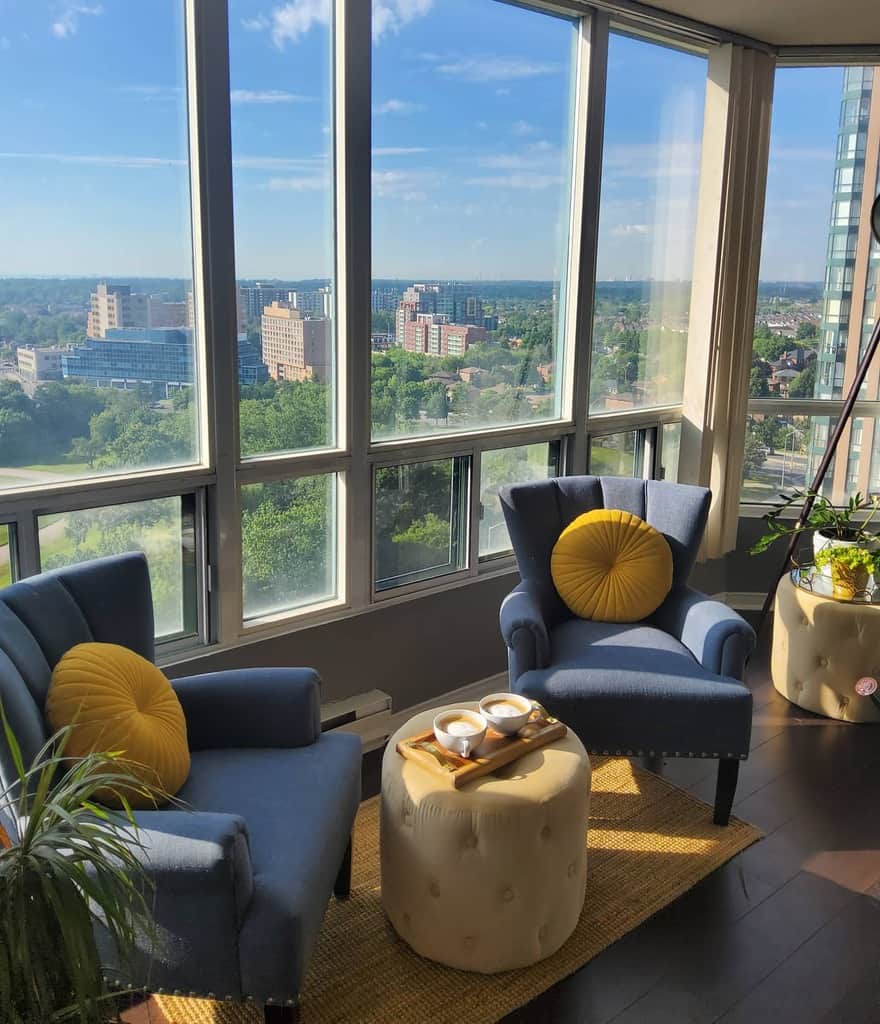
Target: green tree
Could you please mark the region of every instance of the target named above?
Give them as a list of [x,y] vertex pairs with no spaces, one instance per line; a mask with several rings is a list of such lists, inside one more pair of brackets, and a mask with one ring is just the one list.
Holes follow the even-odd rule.
[[797,339],[802,340],[815,339],[818,335],[818,329],[816,323],[806,322],[799,323],[796,334]]
[[813,398],[815,391],[815,366],[810,366],[799,373],[797,377],[793,378],[789,387],[788,393],[790,398]]
[[750,372],[749,395],[752,398],[768,397],[769,393],[769,389],[767,381],[767,374],[760,367],[754,366]]

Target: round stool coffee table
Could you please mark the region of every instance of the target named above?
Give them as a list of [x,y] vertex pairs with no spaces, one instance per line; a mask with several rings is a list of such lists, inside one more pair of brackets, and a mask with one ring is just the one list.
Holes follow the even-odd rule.
[[[528,966],[556,952],[574,930],[584,902],[587,866],[586,838],[589,812],[591,767],[585,749],[571,730],[562,739],[529,753],[513,763],[456,789],[449,779],[397,754],[396,742],[430,728],[441,707],[411,718],[389,741],[383,758],[381,809],[381,881],[383,906],[397,934],[422,956],[458,969],[490,973]],[[475,703],[454,706],[478,708]]]
[[787,572],[780,581],[775,600],[771,662],[771,675],[776,690],[793,703],[809,711],[832,718],[853,722],[880,722],[880,706],[874,698],[880,678],[880,605],[854,601],[843,601],[821,592],[822,580],[817,580],[812,591],[799,586]]

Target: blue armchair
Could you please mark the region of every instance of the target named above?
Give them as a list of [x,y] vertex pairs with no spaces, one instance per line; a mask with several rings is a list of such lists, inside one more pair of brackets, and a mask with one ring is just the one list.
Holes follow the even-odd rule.
[[[348,734],[321,734],[318,676],[311,669],[279,668],[216,672],[173,681],[185,714],[192,757],[191,774],[178,796],[196,812],[174,809],[136,812],[147,870],[156,884],[155,909],[159,948],[141,950],[133,976],[120,977],[110,948],[104,949],[107,971],[122,983],[168,991],[180,990],[217,998],[254,999],[265,1006],[266,1020],[291,1020],[331,891],[344,898],[349,892],[351,861],[350,835],[360,798],[361,758],[359,738]],[[93,640],[121,644],[152,660],[154,653],[152,599],[147,564],[142,555],[134,554],[102,559],[24,580],[0,591],[0,696],[26,759],[32,759],[48,737],[43,710],[53,666],[76,643]],[[0,780],[5,788],[15,777],[10,752],[0,740]]]
[[[501,501],[522,581],[501,604],[501,630],[508,649],[510,688],[544,704],[553,713],[570,724],[591,752],[604,754],[719,758],[714,821],[723,825],[729,820],[740,760],[748,756],[751,726],[752,697],[742,678],[745,664],[755,645],[754,630],[734,611],[687,586],[707,518],[710,494],[705,488],[624,478],[585,476],[554,479],[502,488]],[[556,592],[550,573],[551,551],[562,529],[580,514],[601,507],[627,510],[645,520],[665,535],[673,555],[673,587],[661,607],[646,621],[621,624],[594,622],[573,617]]]

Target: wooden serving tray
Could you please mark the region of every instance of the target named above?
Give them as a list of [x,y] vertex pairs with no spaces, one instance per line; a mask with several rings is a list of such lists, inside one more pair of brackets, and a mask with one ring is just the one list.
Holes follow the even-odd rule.
[[567,729],[564,723],[536,711],[527,724],[517,735],[509,736],[498,733],[490,727],[473,758],[464,758],[442,747],[436,740],[433,728],[398,742],[396,750],[402,757],[415,761],[430,770],[451,778],[455,788],[459,788],[467,782],[491,773],[497,769],[514,761],[530,751],[544,746],[566,735]]

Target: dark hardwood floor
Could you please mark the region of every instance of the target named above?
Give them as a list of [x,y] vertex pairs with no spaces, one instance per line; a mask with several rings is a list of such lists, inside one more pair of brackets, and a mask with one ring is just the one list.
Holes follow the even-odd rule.
[[[674,903],[536,1000],[505,1018],[506,1024],[791,1024],[880,1024],[880,727],[850,725],[811,715],[782,699],[769,680],[766,628],[745,679],[755,695],[751,755],[741,766],[733,813],[762,829],[765,837],[723,866]],[[716,762],[674,759],[650,767],[711,805],[714,796]],[[364,796],[374,795],[379,789],[379,754],[365,758]]]
[[[755,700],[752,752],[741,768],[734,813],[762,829],[765,837],[723,866],[673,904],[532,1003],[506,1018],[506,1023],[612,1024],[880,1024],[880,727],[855,726],[816,717],[789,704],[772,687],[767,666],[766,637],[763,643],[746,676]],[[714,792],[714,762],[672,759],[659,768],[665,777],[710,803]]]

